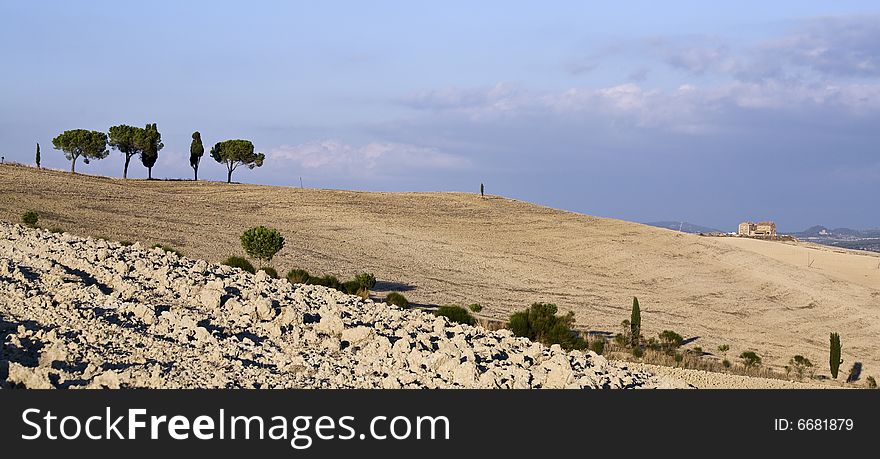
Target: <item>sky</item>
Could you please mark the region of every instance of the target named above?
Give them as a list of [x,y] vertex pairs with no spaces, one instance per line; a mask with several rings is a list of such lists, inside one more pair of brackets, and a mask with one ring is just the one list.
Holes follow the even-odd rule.
[[[0,10],[0,154],[8,161],[33,163],[36,142],[40,142],[44,167],[70,168],[61,151],[52,150],[52,138],[67,129],[108,130],[111,125],[157,123],[165,144],[152,175],[158,178],[191,177],[188,159],[192,131],[199,130],[207,148],[225,139],[246,138],[268,156],[263,168],[236,170],[234,180],[251,183],[383,191],[478,191],[482,182],[491,193],[573,211],[640,222],[663,220],[685,221],[732,231],[743,220],[775,220],[782,231],[797,231],[816,224],[866,229],[880,227],[880,9],[878,2],[704,2],[463,1],[419,2],[373,0],[369,2],[170,1],[132,2],[2,1]],[[122,176],[122,154],[113,150],[107,159],[77,166],[78,172]],[[226,169],[205,154],[199,178],[224,180]],[[129,177],[146,178],[146,170],[134,159]]]

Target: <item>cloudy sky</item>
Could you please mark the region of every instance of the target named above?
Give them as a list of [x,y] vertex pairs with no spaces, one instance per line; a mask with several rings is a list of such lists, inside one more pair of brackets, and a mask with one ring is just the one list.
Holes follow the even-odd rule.
[[[743,219],[775,219],[782,230],[799,230],[814,224],[863,228],[880,227],[880,6],[875,2],[711,2],[699,1],[653,2],[389,2],[365,2],[3,2],[0,6],[0,152],[8,160],[32,162],[36,141],[42,145],[44,166],[67,168],[62,153],[51,149],[51,139],[66,128],[106,130],[112,125],[157,123],[165,144],[154,177],[187,177],[190,133],[199,129],[207,146],[229,138],[248,138],[269,158],[262,169],[236,171],[238,181],[288,185],[346,189],[477,191],[482,181],[489,192],[565,209],[634,221],[681,220],[731,230]],[[83,172],[122,176],[121,154],[112,151],[108,159],[77,168]],[[204,178],[223,179],[225,170],[206,156],[200,172]],[[144,177],[147,171],[137,164],[129,176]]]

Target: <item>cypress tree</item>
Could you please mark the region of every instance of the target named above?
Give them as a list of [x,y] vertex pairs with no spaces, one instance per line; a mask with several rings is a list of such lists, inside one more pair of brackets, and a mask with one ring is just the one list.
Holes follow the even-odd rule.
[[838,376],[839,368],[843,361],[841,358],[841,346],[839,334],[832,332],[830,335],[830,370],[832,375],[835,380]]
[[632,343],[634,346],[639,344],[641,322],[639,301],[638,301],[637,297],[633,297],[633,302],[630,323],[631,335]]
[[41,168],[41,161],[40,146],[38,142],[36,145],[36,154],[35,159],[36,165],[38,169]]
[[190,160],[190,164],[194,171],[194,180],[198,181],[198,169],[200,161],[204,153],[204,147],[200,136],[200,132],[196,131],[192,135],[191,151]]

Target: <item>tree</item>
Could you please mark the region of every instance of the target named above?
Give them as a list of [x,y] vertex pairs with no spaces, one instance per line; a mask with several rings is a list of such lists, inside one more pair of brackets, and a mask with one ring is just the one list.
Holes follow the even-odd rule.
[[517,336],[526,337],[534,341],[538,341],[548,345],[559,344],[566,349],[584,349],[588,344],[574,332],[571,328],[575,321],[573,312],[558,317],[556,304],[540,303],[533,303],[529,309],[511,314],[507,327]]
[[841,346],[839,334],[832,332],[830,335],[830,357],[829,361],[831,374],[835,380],[838,376],[839,368],[843,361],[841,358]]
[[97,160],[105,158],[110,154],[107,148],[107,134],[102,132],[79,129],[66,131],[54,138],[53,143],[54,149],[63,151],[67,159],[71,161],[71,172],[75,174],[75,168],[76,160],[82,156],[84,161],[87,165],[91,160]]
[[482,182],[480,185],[480,192],[482,198],[484,195],[484,185]]
[[41,168],[41,161],[40,146],[38,142],[36,145],[36,154],[35,159],[36,165],[38,169]]
[[753,351],[746,351],[740,354],[740,358],[741,358],[745,367],[751,367],[760,366],[762,362],[762,358],[758,354]]
[[151,124],[147,124],[140,137],[139,147],[142,164],[148,169],[148,179],[152,179],[151,172],[152,168],[155,164],[158,158],[158,152],[165,146],[161,141],[161,135],[158,131],[155,123]]
[[787,372],[792,373],[799,379],[803,378],[804,374],[811,371],[813,364],[809,359],[801,355],[795,355],[789,360],[789,365],[785,367]]
[[632,306],[630,323],[632,344],[636,347],[639,343],[640,337],[641,336],[640,331],[641,323],[639,302],[637,298],[638,297],[634,297]]
[[228,173],[227,178],[227,183],[231,183],[232,172],[239,166],[243,165],[251,169],[257,167],[261,167],[265,159],[264,153],[254,153],[254,146],[250,141],[237,139],[219,142],[211,149],[210,154],[213,159],[219,163],[226,165]]
[[127,178],[127,173],[131,158],[138,154],[142,154],[142,138],[145,133],[144,129],[139,128],[127,125],[119,125],[110,127],[109,132],[109,146],[124,154],[124,163],[123,178]]
[[192,141],[190,151],[190,164],[194,172],[194,180],[198,181],[198,169],[200,161],[204,153],[204,147],[201,139],[200,132],[196,131],[192,135]]
[[245,231],[240,238],[242,246],[248,255],[261,261],[265,260],[270,263],[274,255],[284,247],[284,239],[277,230],[263,226],[258,226]]

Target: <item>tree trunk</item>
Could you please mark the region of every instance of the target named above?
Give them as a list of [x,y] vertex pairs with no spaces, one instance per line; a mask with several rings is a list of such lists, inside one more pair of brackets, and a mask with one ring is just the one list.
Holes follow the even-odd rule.
[[75,165],[77,158],[75,155],[72,160],[71,171],[71,173],[75,173]]
[[126,155],[126,157],[124,167],[124,171],[123,178],[126,179],[127,177],[127,170],[128,170],[131,157],[132,156]]
[[148,167],[148,180],[151,180],[152,179],[151,174],[152,167]]
[[233,170],[232,169],[228,169],[227,183],[231,183],[231,179]]
[[197,181],[198,179],[198,165],[197,165],[193,167],[194,171],[194,181]]

